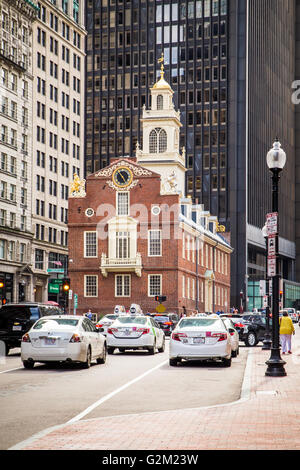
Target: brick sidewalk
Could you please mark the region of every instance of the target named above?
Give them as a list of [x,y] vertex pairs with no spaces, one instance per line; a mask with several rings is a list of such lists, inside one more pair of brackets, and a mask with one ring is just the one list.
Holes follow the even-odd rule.
[[249,382],[248,395],[235,403],[204,408],[167,411],[121,416],[108,417],[86,420],[60,426],[46,434],[35,438],[19,447],[25,450],[300,450],[300,400],[299,396],[300,384],[300,355],[284,356],[287,377],[274,378],[265,376],[266,366],[265,362],[270,356],[270,351],[263,351],[259,346],[250,351]]

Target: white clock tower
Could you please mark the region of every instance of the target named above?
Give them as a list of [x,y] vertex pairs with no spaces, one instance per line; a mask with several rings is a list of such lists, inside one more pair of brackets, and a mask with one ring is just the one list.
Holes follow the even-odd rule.
[[185,174],[186,170],[185,161],[185,149],[180,154],[179,145],[179,134],[181,125],[180,118],[180,113],[174,109],[173,98],[174,93],[170,86],[164,79],[164,72],[163,57],[158,61],[161,62],[161,77],[155,84],[151,90],[151,109],[148,110],[144,107],[141,121],[143,129],[143,147],[141,150],[137,144],[136,154],[138,164],[161,175],[161,192],[165,194],[172,194],[177,193],[185,196]]

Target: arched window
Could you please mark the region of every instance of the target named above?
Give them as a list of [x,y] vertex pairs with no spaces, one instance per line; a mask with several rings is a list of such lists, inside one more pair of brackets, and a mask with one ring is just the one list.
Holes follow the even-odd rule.
[[158,95],[157,98],[157,110],[162,110],[163,108],[163,97],[162,95]]
[[167,149],[167,134],[165,130],[163,129],[161,129],[159,135],[159,153],[162,153],[166,151]]
[[162,153],[166,151],[167,149],[167,134],[165,130],[161,128],[155,128],[150,132],[149,141],[149,149],[150,153]]
[[149,149],[150,153],[157,153],[157,134],[156,129],[155,129],[150,132],[149,145]]

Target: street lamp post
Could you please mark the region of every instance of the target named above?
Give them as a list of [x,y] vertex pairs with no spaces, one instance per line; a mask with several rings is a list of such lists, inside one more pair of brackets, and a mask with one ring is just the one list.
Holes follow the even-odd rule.
[[270,309],[269,305],[270,295],[270,282],[268,276],[268,240],[267,229],[266,225],[265,225],[262,230],[262,234],[263,234],[265,240],[266,250],[266,275],[265,273],[266,281],[266,290],[265,295],[267,299],[266,312],[266,328],[262,349],[265,350],[270,350],[271,348],[272,340],[271,342],[270,325]]
[[281,149],[281,145],[277,138],[267,156],[267,164],[272,174],[272,212],[277,216],[277,229],[274,237],[275,239],[275,271],[272,276],[273,280],[272,297],[272,341],[271,354],[270,358],[266,363],[268,366],[265,375],[274,377],[287,376],[284,366],[285,362],[281,359],[280,352],[279,327],[279,257],[278,214],[279,209],[278,202],[278,198],[280,174],[284,167],[286,162],[286,153]]

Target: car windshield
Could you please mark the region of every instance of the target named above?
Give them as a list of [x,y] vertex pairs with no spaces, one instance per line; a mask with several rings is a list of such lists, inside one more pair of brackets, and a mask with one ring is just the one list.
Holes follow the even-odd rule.
[[181,328],[190,327],[208,327],[214,325],[224,328],[224,325],[223,325],[221,320],[213,318],[204,318],[198,317],[200,318],[186,318],[181,320],[179,324],[180,329]]
[[102,320],[109,319],[113,320],[117,319],[119,315],[115,315],[111,314],[112,315],[107,315],[102,318]]
[[139,324],[143,325],[146,324],[147,320],[147,318],[145,317],[119,317],[118,320],[119,323],[124,324]]
[[160,322],[166,322],[170,321],[169,317],[165,316],[155,316],[153,317],[155,321]]
[[45,326],[49,326],[46,324],[52,323],[53,325],[53,323],[57,325],[70,326],[72,327],[77,326],[79,320],[78,319],[74,319],[58,318],[60,319],[46,318],[48,319],[43,318],[35,324],[33,328],[36,329],[41,329]]

